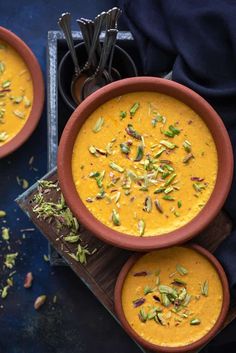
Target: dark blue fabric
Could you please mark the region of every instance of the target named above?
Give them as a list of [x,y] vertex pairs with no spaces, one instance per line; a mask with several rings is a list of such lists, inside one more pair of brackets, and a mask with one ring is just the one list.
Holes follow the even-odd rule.
[[[157,76],[173,69],[173,80],[188,86],[204,97],[208,102],[212,104],[223,120],[228,130],[232,142],[235,158],[236,152],[236,1],[224,0],[138,0],[134,1],[128,0],[122,0],[121,4],[127,24],[134,35],[142,60],[143,74]],[[236,297],[236,230],[222,244],[216,251],[216,255],[223,265],[228,275],[232,296]],[[235,174],[230,194],[224,208],[231,217],[235,228],[236,220],[236,179]],[[236,342],[234,336],[226,337],[222,340],[216,339],[216,345],[212,344],[208,351],[214,352],[222,351],[223,348],[230,352],[229,344],[235,353]]]
[[[156,76],[163,72],[167,72],[173,69],[173,80],[192,88],[210,102],[222,118],[229,132],[236,156],[236,14],[236,2],[227,0],[187,0],[143,0],[130,1],[122,1],[125,18],[136,40],[142,61],[144,74]],[[236,232],[218,249],[217,254],[224,264],[229,276],[231,288],[236,288],[236,273],[232,258],[236,263]],[[225,207],[234,222],[236,222],[236,182],[234,174],[233,185]]]

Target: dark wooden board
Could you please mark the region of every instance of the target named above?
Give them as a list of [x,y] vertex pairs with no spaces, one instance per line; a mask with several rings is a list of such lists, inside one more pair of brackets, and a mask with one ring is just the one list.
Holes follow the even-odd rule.
[[[117,319],[114,311],[113,298],[114,288],[117,276],[121,268],[132,252],[113,247],[100,241],[82,226],[80,228],[82,242],[88,244],[88,248],[92,250],[96,248],[97,250],[94,254],[88,257],[87,265],[83,265],[71,258],[69,254],[75,251],[76,245],[67,243],[61,237],[59,240],[56,227],[49,223],[38,218],[33,211],[34,204],[32,200],[37,192],[37,183],[28,190],[17,199],[17,202],[22,209],[53,246],[57,252],[61,255],[73,270],[82,280],[86,285],[113,316]],[[221,212],[212,223],[210,226],[194,239],[194,242],[203,246],[212,252],[214,252],[221,242],[228,236],[231,231],[231,222],[225,213]],[[236,316],[236,303],[232,303],[224,326],[229,324]],[[61,192],[54,189],[46,196],[55,201],[58,199]],[[57,172],[55,170],[45,176],[46,180],[57,181]]]

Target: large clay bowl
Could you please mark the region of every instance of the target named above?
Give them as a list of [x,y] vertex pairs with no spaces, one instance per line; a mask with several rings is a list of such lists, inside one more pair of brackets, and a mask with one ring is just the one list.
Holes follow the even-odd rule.
[[20,38],[10,31],[0,26],[0,38],[6,42],[16,50],[25,62],[28,68],[32,78],[33,88],[33,102],[30,114],[25,124],[18,134],[7,143],[0,147],[0,158],[4,157],[11,153],[20,147],[30,136],[35,129],[40,119],[43,107],[44,99],[44,86],[42,73],[38,62],[35,56],[31,50]]
[[[196,93],[188,88],[175,82],[153,77],[136,77],[118,81],[104,87],[87,98],[74,112],[68,122],[64,130],[59,144],[58,161],[58,172],[60,185],[68,205],[74,214],[82,224],[99,238],[104,241],[118,247],[140,251],[144,251],[171,246],[185,242],[192,238],[206,227],[216,216],[221,209],[224,203],[229,191],[232,179],[233,167],[233,157],[231,144],[228,134],[222,121],[218,115],[210,105],[201,97]],[[72,175],[72,153],[75,140],[80,129],[84,122],[96,108],[108,100],[126,93],[136,91],[153,91],[163,93],[172,96],[188,105],[202,117],[212,134],[216,145],[218,156],[218,173],[215,187],[210,198],[205,206],[194,219],[184,226],[173,231],[160,236],[141,237],[137,237],[121,233],[106,226],[99,221],[94,217],[83,203],[78,194],[75,187]]]
[[166,347],[155,345],[145,340],[134,331],[126,319],[123,309],[122,304],[122,290],[125,279],[129,271],[135,263],[142,255],[138,254],[131,256],[122,268],[117,279],[114,295],[115,309],[118,317],[122,325],[125,330],[133,339],[139,343],[144,347],[149,350],[154,352],[175,353],[195,352],[201,347],[207,344],[218,332],[222,328],[228,312],[230,301],[230,297],[228,281],[225,273],[220,263],[209,251],[202,247],[195,244],[190,246],[192,248],[208,259],[215,268],[218,274],[222,284],[223,292],[223,299],[221,311],[219,316],[215,324],[207,334],[200,339],[188,345],[179,347]]

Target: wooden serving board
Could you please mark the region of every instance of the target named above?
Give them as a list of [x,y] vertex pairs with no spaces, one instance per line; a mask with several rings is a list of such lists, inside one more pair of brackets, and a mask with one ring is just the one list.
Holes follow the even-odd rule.
[[[113,296],[116,279],[121,268],[132,252],[124,250],[105,244],[94,236],[82,226],[80,228],[82,243],[88,244],[88,248],[92,250],[96,248],[97,250],[94,254],[88,257],[86,266],[81,264],[70,257],[69,253],[74,252],[77,246],[64,241],[58,235],[56,227],[46,221],[39,219],[33,211],[34,202],[33,201],[34,196],[37,192],[37,182],[16,200],[19,205],[32,221],[48,240],[56,250],[65,260],[68,264],[111,314],[117,319],[114,310]],[[228,236],[231,231],[231,222],[225,213],[221,212],[208,228],[195,238],[194,242],[201,245],[212,252],[214,252],[221,242]],[[224,326],[229,324],[236,316],[236,303],[232,303]],[[46,195],[53,201],[57,201],[60,195],[60,191],[53,189]],[[56,182],[57,180],[57,172],[55,169],[42,179],[50,180]]]

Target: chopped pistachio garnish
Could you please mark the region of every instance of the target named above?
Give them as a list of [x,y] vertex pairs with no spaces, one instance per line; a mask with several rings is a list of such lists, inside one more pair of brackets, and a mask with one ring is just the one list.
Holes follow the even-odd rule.
[[165,195],[164,194],[163,199],[169,201],[174,201],[175,199],[175,198],[169,195]]
[[177,204],[178,208],[181,208],[182,206],[182,201],[180,200],[178,200]]
[[190,160],[194,158],[194,155],[191,153],[189,153],[184,157],[183,162],[183,163],[187,164]]
[[124,172],[124,168],[120,167],[120,166],[113,162],[110,162],[109,165],[112,169],[120,173],[123,173]]
[[130,116],[133,117],[140,106],[140,104],[141,103],[138,102],[134,103],[130,110]]
[[130,145],[127,143],[122,143],[121,142],[120,147],[121,152],[128,155],[130,152]]
[[121,111],[119,117],[120,115],[121,120],[122,120],[127,116],[127,112],[125,111]]
[[8,293],[9,285],[5,286],[4,286],[1,293],[1,298],[4,299],[7,297]]
[[120,217],[118,212],[114,209],[112,211],[112,220],[114,225],[116,226],[120,226],[121,222],[120,224]]
[[141,236],[143,236],[145,231],[145,224],[144,220],[139,220],[138,223],[138,228],[140,237]]
[[80,236],[78,235],[71,235],[63,237],[63,241],[64,240],[69,243],[76,243],[80,240]]
[[152,288],[148,286],[145,286],[144,289],[144,295],[146,295],[153,292],[155,289]]
[[21,102],[22,102],[23,98],[23,96],[18,96],[13,98],[13,103],[18,104]]
[[95,134],[96,133],[100,131],[104,123],[104,119],[103,117],[99,117],[95,125],[92,130]]
[[159,200],[156,199],[154,202],[155,205],[157,209],[160,213],[163,213],[163,209],[160,204]]
[[177,147],[176,145],[166,140],[162,140],[161,139],[160,144],[165,146],[167,148],[172,150],[173,149]]
[[193,183],[193,189],[194,187],[195,191],[199,192],[203,192],[201,191],[206,189],[206,185],[204,183],[196,182],[197,183]]
[[139,161],[143,158],[144,152],[144,148],[142,144],[138,146],[137,149],[136,157],[135,157],[134,161]]
[[0,62],[0,74],[2,74],[4,72],[5,68],[5,64],[1,61]]
[[21,119],[24,119],[25,117],[25,113],[19,110],[14,110],[13,112],[15,116],[16,116]]
[[201,323],[200,319],[196,318],[195,318],[190,321],[190,325],[199,325]]
[[145,199],[144,206],[143,210],[148,213],[150,213],[152,209],[152,200],[150,196],[147,196]]
[[188,141],[186,139],[183,143],[183,146],[186,152],[190,153],[191,151],[191,143]]
[[175,178],[176,178],[176,174],[174,174],[165,182],[164,186],[166,186],[170,185]]
[[126,130],[126,131],[128,134],[129,135],[136,139],[141,140],[141,134],[140,134],[134,129],[132,124],[128,124]]
[[188,274],[188,270],[179,264],[177,264],[176,267],[177,272],[181,275],[183,276],[184,275]]
[[140,308],[142,309],[139,311],[139,318],[141,322],[146,322],[148,317],[147,318],[147,314],[144,308]]
[[2,88],[6,88],[10,87],[11,83],[11,81],[10,80],[6,80],[2,82]]
[[0,142],[3,142],[7,140],[9,136],[7,133],[8,132],[3,131],[1,132],[0,133]]
[[3,227],[2,230],[2,236],[3,240],[8,241],[10,238],[9,232],[9,228]]
[[92,145],[91,146],[90,145],[88,149],[89,151],[92,155],[98,156],[96,148]]
[[166,149],[165,147],[161,148],[154,156],[154,158],[156,158],[160,157],[163,152],[167,150]]
[[29,108],[31,106],[31,102],[25,95],[23,99],[25,108]]
[[14,267],[16,259],[18,255],[17,251],[16,253],[7,254],[5,257],[5,259],[4,263],[7,268],[12,269]]
[[201,286],[201,294],[204,296],[208,296],[209,286],[209,284],[207,280],[203,282]]
[[7,216],[6,215],[6,212],[2,210],[0,210],[0,218],[3,217]]

